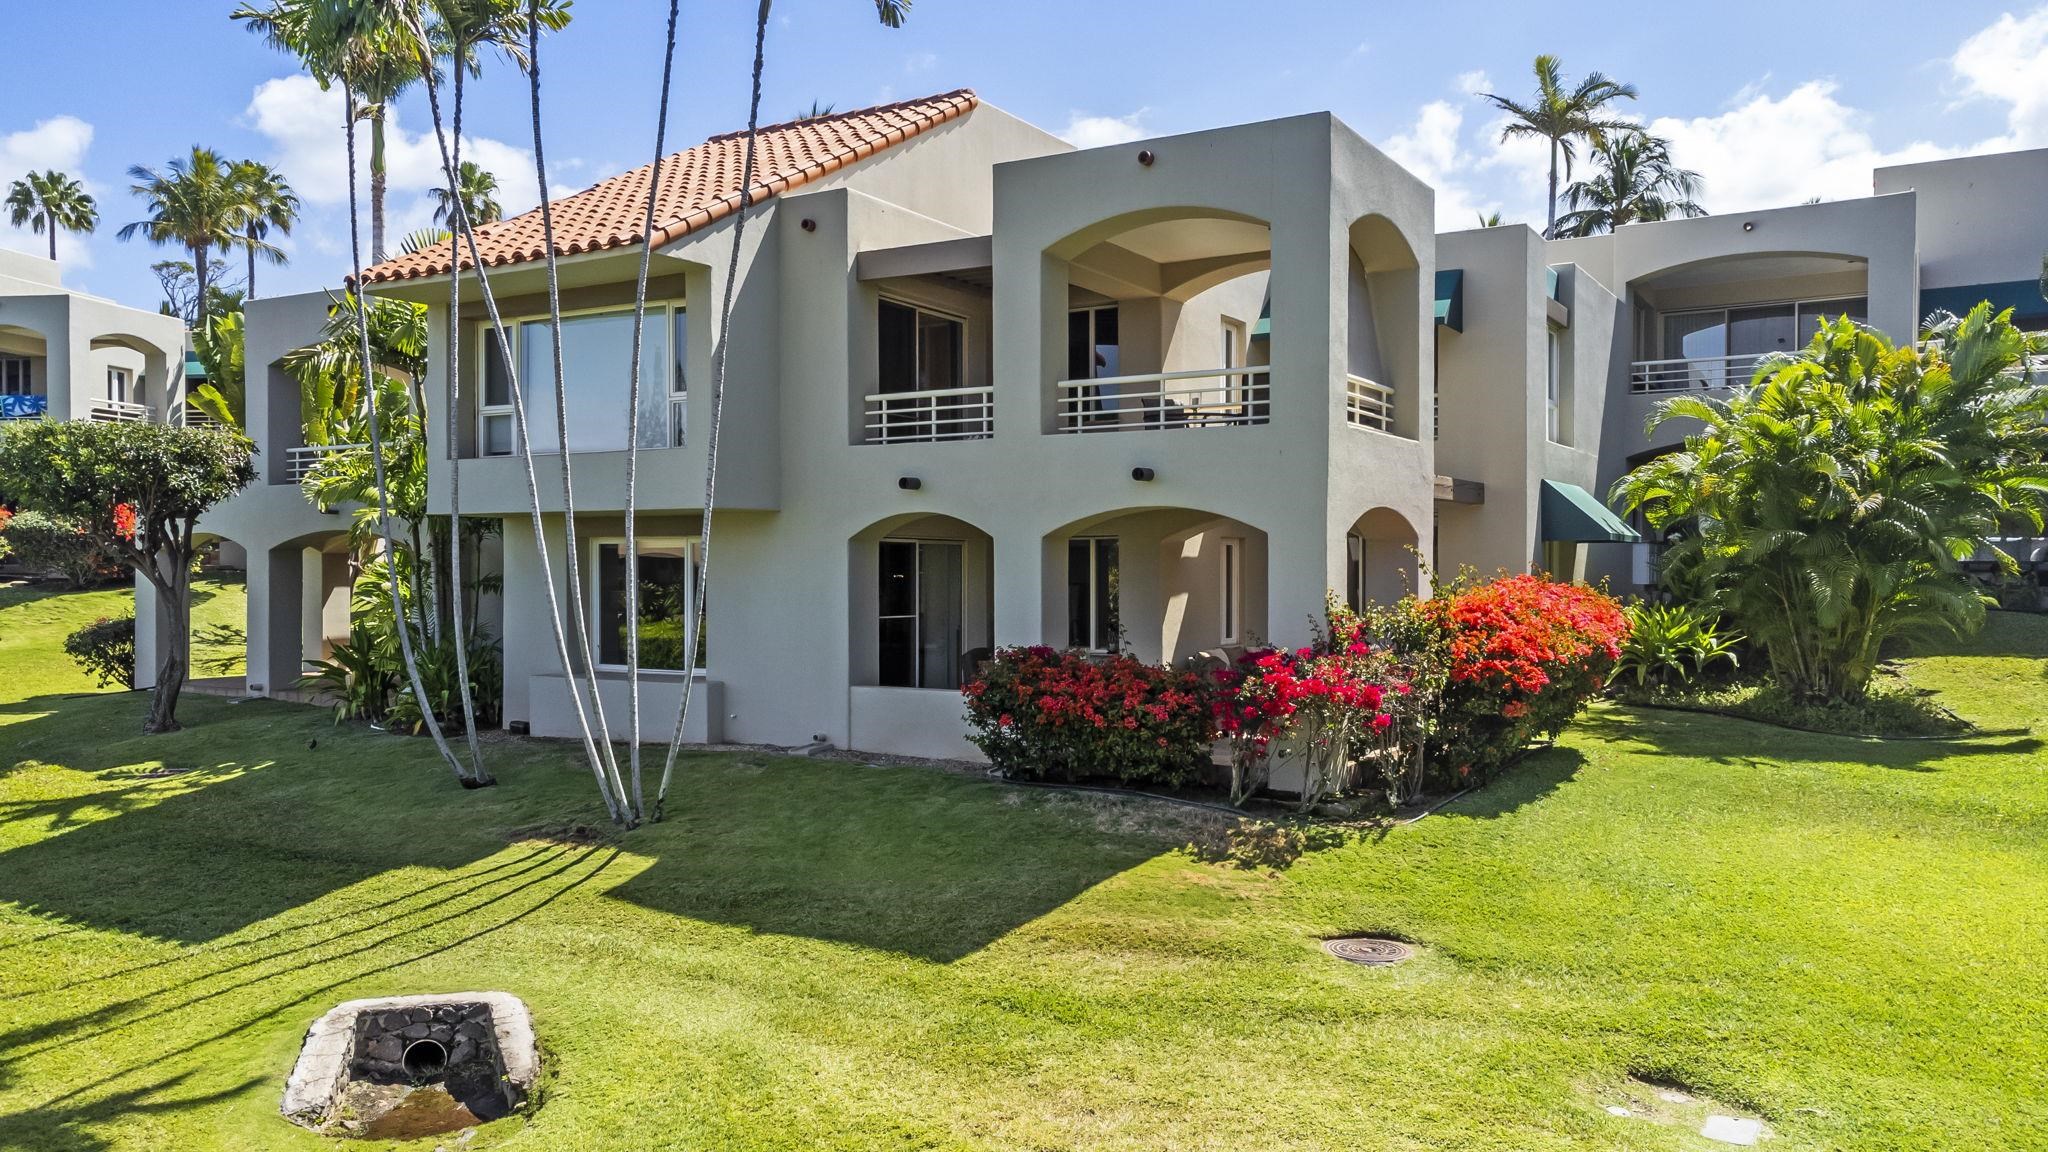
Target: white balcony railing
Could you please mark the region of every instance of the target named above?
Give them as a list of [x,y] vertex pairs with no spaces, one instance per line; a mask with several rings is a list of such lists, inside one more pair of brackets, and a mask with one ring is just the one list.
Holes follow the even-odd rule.
[[1728,356],[1684,358],[1635,362],[1632,366],[1631,393],[1664,393],[1737,387],[1749,384],[1762,357],[1759,353]]
[[1270,417],[1270,367],[1261,365],[1239,368],[1197,370],[1061,381],[1056,385],[1056,429],[1061,432],[1099,432],[1190,428],[1212,428],[1268,424]]
[[286,461],[286,475],[289,482],[300,483],[326,456],[342,451],[366,447],[361,444],[331,444],[292,447],[287,450]]
[[993,388],[982,387],[882,393],[865,395],[864,442],[876,444],[951,441],[989,438],[992,434],[994,411]]
[[1393,388],[1355,375],[1347,375],[1347,421],[1351,426],[1389,432],[1394,431],[1395,395]]
[[148,422],[154,417],[154,409],[147,404],[112,400],[97,400],[92,403],[88,411],[89,420],[103,422]]
[[184,428],[216,428],[221,426],[220,422],[207,412],[187,402],[178,409],[178,420]]

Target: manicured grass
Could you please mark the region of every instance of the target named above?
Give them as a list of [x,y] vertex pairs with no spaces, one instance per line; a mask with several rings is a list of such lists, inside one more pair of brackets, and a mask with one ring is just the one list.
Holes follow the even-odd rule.
[[[537,742],[493,741],[501,788],[460,792],[422,742],[332,726],[320,712],[275,703],[190,699],[183,734],[142,738],[140,696],[69,697],[16,668],[44,667],[60,604],[0,602],[0,822],[0,1149],[296,1149],[327,1145],[277,1118],[277,1097],[306,1025],[337,1000],[398,992],[502,988],[527,999],[547,1054],[544,1106],[483,1129],[469,1147],[600,1150],[653,1148],[1706,1149],[1691,1126],[1609,1116],[1633,1074],[1680,1083],[1769,1119],[1778,1149],[2023,1148],[2048,1142],[2048,758],[2038,737],[1880,745],[1704,717],[1603,708],[1511,777],[1423,821],[1306,855],[1281,872],[1201,862],[1181,848],[1201,818],[1156,802],[1030,791],[922,770],[731,754],[690,757],[670,821],[599,845],[548,841],[535,831],[595,818],[595,789],[568,749]],[[2035,619],[2000,617],[1966,655],[1929,657],[1913,667],[1979,724],[2048,723],[2048,634]],[[1355,930],[1390,930],[1421,944],[1418,960],[1376,971],[1323,956],[1320,937]]]

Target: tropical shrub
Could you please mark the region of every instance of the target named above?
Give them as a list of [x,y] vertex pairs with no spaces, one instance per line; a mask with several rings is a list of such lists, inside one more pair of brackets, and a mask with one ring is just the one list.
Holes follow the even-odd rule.
[[1421,661],[1442,661],[1443,685],[1428,736],[1430,784],[1459,787],[1491,779],[1531,742],[1555,737],[1606,683],[1628,634],[1629,620],[1619,603],[1598,589],[1518,574],[1476,584],[1452,583],[1426,602],[1403,601],[1414,620],[1406,624]]
[[97,678],[98,686],[104,688],[117,683],[125,688],[133,689],[135,678],[135,620],[131,615],[117,618],[102,618],[71,633],[65,640],[65,650],[80,667]]
[[31,510],[25,510],[13,516],[5,531],[13,553],[13,563],[30,572],[60,574],[73,588],[86,588],[119,576],[121,569],[118,559],[79,523]]
[[[453,638],[446,637],[426,644],[416,653],[422,684],[436,720],[444,726],[461,723],[460,681]],[[479,725],[495,724],[502,701],[500,645],[484,636],[472,636],[467,656],[472,698]],[[392,727],[417,734],[426,728],[416,699],[399,668],[392,669],[388,681],[392,687],[385,712]]]
[[12,547],[6,536],[7,531],[11,523],[13,515],[12,510],[0,505],[0,561],[4,561],[11,555]]
[[2040,533],[2048,490],[2048,392],[2026,358],[2048,346],[1981,304],[1962,319],[1940,316],[1917,346],[1894,347],[1880,334],[1846,319],[1823,323],[1810,344],[1796,355],[1766,359],[1750,386],[1725,400],[1688,395],[1660,403],[1651,425],[1690,418],[1706,425],[1676,450],[1618,480],[1613,497],[1677,539],[1666,552],[1664,573],[1750,637],[1787,693],[1806,700],[1853,703],[1864,695],[1887,637],[1910,630],[1971,631],[1982,624],[1985,598],[1958,566],[1986,538],[2021,523]]
[[1210,681],[1199,673],[1148,664],[1124,653],[1100,655],[1035,646],[999,649],[964,690],[972,742],[1005,774],[1025,778],[1066,779],[1111,778],[1130,783],[1178,785],[1197,775],[1208,764],[1213,733]]
[[1628,607],[1629,628],[1612,676],[1613,681],[1633,680],[1636,688],[1665,688],[1689,686],[1704,678],[1710,669],[1724,661],[1731,670],[1739,664],[1737,649],[1742,637],[1721,633],[1718,619],[1704,610],[1678,604],[1661,604],[1644,601]]

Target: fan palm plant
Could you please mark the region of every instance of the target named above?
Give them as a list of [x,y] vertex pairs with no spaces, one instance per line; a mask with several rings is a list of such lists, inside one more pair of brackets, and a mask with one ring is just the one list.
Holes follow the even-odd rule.
[[1726,400],[1691,395],[1661,403],[1650,425],[1690,418],[1706,425],[1676,450],[1618,480],[1613,498],[1660,529],[1683,527],[1666,560],[1691,587],[1712,589],[1703,607],[1718,609],[1763,649],[1775,678],[1794,697],[1825,702],[1860,700],[1888,635],[1915,629],[1973,630],[1982,621],[1985,600],[1957,567],[2006,521],[2025,521],[2039,533],[2048,496],[2048,389],[2027,364],[2048,342],[2015,329],[2009,311],[1995,315],[1982,303],[1963,318],[1939,317],[1920,347],[1898,346],[1848,318],[1824,322],[1811,343],[1795,356],[1772,357],[1760,365],[1752,385]]
[[268,242],[267,238],[271,231],[288,236],[299,215],[300,201],[280,171],[259,161],[243,160],[232,164],[230,175],[244,197],[244,219],[242,245],[247,261],[245,292],[248,298],[256,298],[256,265],[258,256],[275,265],[287,264],[288,258],[282,249]]
[[428,191],[436,206],[432,218],[436,225],[450,224],[457,200],[471,221],[477,224],[491,223],[502,218],[502,207],[495,198],[498,188],[496,177],[473,162],[466,160],[460,162],[456,193],[452,195],[445,186],[431,187]]
[[11,224],[16,227],[27,226],[34,232],[47,234],[50,260],[57,260],[57,235],[60,230],[82,233],[90,232],[97,227],[99,217],[96,202],[77,180],[52,168],[39,173],[31,171],[11,184],[5,202]]
[[1697,218],[1708,214],[1697,201],[1704,182],[1697,172],[1677,167],[1670,158],[1668,141],[1642,132],[1614,132],[1594,147],[1593,157],[1599,169],[1592,179],[1573,183],[1564,192],[1564,203],[1571,211],[1556,221],[1555,232],[1559,237],[1578,237],[1610,232],[1626,224],[1675,218]]
[[1556,237],[1561,162],[1563,176],[1569,178],[1579,140],[1598,147],[1610,133],[1633,130],[1634,124],[1610,115],[1609,106],[1622,99],[1636,99],[1637,89],[1593,71],[1574,85],[1566,86],[1559,57],[1547,54],[1536,56],[1532,65],[1538,86],[1532,98],[1522,101],[1491,93],[1481,95],[1511,119],[1502,129],[1501,139],[1532,138],[1546,140],[1549,147],[1548,199],[1545,237]]
[[213,251],[227,252],[249,243],[243,231],[248,222],[248,200],[234,177],[234,168],[213,150],[195,146],[187,157],[175,158],[162,170],[139,165],[131,167],[132,192],[146,203],[149,217],[123,226],[116,235],[124,241],[139,235],[156,245],[175,245],[189,251],[196,281],[195,322],[203,322],[213,303],[210,294]]

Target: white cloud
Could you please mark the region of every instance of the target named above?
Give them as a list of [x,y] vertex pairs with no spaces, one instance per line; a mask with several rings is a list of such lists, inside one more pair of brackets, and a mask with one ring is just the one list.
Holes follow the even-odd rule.
[[[343,98],[339,90],[322,90],[309,76],[297,75],[267,81],[256,88],[244,116],[250,125],[273,143],[275,162],[302,198],[315,205],[344,205],[347,197],[347,158],[343,120]],[[421,193],[444,184],[439,147],[432,129],[409,133],[395,109],[386,126],[386,163],[389,204],[400,205],[402,193]],[[464,136],[463,158],[473,160],[499,178],[499,199],[508,214],[526,210],[540,202],[530,150],[488,138]],[[366,195],[369,141],[366,124],[357,131],[358,189]],[[392,218],[413,219],[418,213],[396,206]],[[392,235],[403,235],[394,222]]]
[[1869,116],[1839,101],[1833,80],[1809,80],[1780,97],[1745,91],[1736,106],[1718,115],[1687,118],[1664,117],[1649,122],[1649,131],[1670,140],[1673,159],[1680,165],[1701,172],[1705,183],[1702,200],[1712,211],[1725,212],[1799,204],[1815,197],[1832,200],[1870,195],[1873,167],[1934,159],[1963,151],[1918,141],[1890,150],[1879,148],[1865,127]]
[[1078,148],[1092,148],[1124,143],[1143,138],[1148,134],[1140,124],[1148,111],[1142,108],[1124,117],[1092,116],[1077,112],[1072,115],[1068,124],[1056,134]]
[[1467,95],[1477,95],[1492,89],[1492,83],[1488,74],[1483,70],[1474,70],[1459,74],[1456,80],[1457,89]]
[[2024,148],[2048,145],[2048,5],[2020,18],[2004,13],[1989,26],[1963,41],[1949,63],[1966,96],[2007,104],[2008,139],[2000,143],[2007,148]]
[[[36,123],[35,127],[0,136],[0,193],[30,171],[59,170],[81,181],[98,202],[104,227],[117,206],[109,204],[103,191],[85,178],[82,168],[94,134],[93,125],[74,116],[62,115]],[[5,217],[0,217],[0,246],[41,256],[48,256],[48,237],[24,228],[4,224]],[[58,237],[58,257],[67,273],[92,267],[89,247],[82,236],[60,231]]]
[[915,74],[930,71],[936,67],[939,61],[938,54],[927,51],[914,54],[906,58],[904,65],[905,74]]

